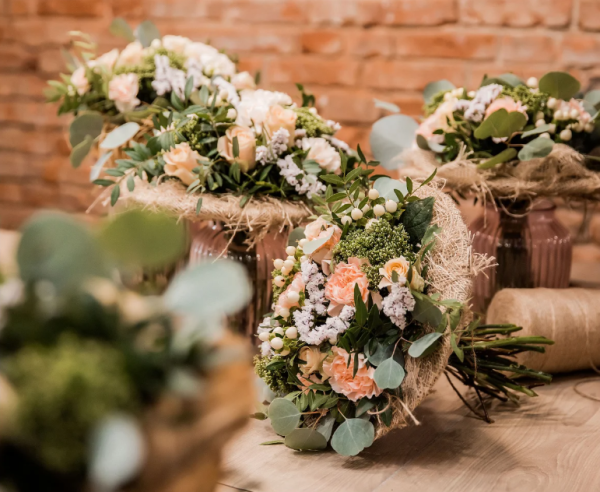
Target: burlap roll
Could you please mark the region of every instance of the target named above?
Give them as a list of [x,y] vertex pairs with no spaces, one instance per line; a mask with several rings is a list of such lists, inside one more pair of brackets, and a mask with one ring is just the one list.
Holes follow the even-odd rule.
[[551,373],[567,372],[600,367],[600,290],[574,288],[570,289],[505,289],[496,294],[487,312],[487,323],[513,323],[524,328],[517,336],[525,336],[542,335],[557,342],[552,346],[547,346],[545,354],[531,352],[519,355],[519,362],[535,369]]

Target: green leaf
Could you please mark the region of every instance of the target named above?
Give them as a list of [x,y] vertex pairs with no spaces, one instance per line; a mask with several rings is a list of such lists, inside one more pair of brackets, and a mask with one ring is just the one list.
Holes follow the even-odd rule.
[[135,187],[134,177],[133,175],[129,175],[127,179],[127,187],[129,191],[129,192],[133,192]]
[[487,85],[494,84],[498,84],[510,87],[516,87],[520,85],[526,85],[522,79],[512,73],[505,73],[496,77],[488,78],[487,75],[481,85],[482,87]]
[[394,351],[394,344],[384,344],[377,340],[376,346],[374,351],[366,353],[369,363],[374,366],[378,366],[385,360],[391,358]]
[[454,352],[460,361],[460,362],[464,362],[464,353],[463,349],[458,346],[458,338],[456,334],[452,332],[450,340],[451,346]]
[[368,318],[368,313],[367,308],[362,298],[362,295],[357,282],[354,289],[354,301],[356,310],[355,315],[356,322],[361,326],[365,324]]
[[194,86],[194,78],[191,76],[187,79],[184,91],[185,99],[187,100],[189,99]]
[[144,48],[149,47],[151,43],[154,39],[160,39],[160,33],[154,23],[148,20],[144,21],[136,28],[135,33],[136,38],[138,39]]
[[434,197],[429,197],[422,200],[407,203],[405,212],[401,215],[401,221],[411,238],[411,241],[415,244],[421,242],[430,224],[433,214],[433,209],[435,201]]
[[233,155],[236,160],[239,156],[239,142],[237,136],[233,138],[232,145]]
[[113,188],[110,199],[111,206],[115,206],[120,196],[120,189],[119,185],[117,185],[113,187]]
[[418,358],[426,354],[429,349],[434,346],[434,345],[443,334],[435,331],[434,333],[429,333],[414,342],[410,347],[408,351],[409,355],[414,358]]
[[318,175],[322,170],[322,169],[318,163],[314,160],[310,159],[306,159],[302,164],[302,167],[305,172],[315,175]]
[[432,100],[434,96],[441,92],[450,90],[455,89],[455,85],[450,82],[450,81],[443,79],[444,80],[434,81],[427,84],[423,92],[423,96],[426,104],[429,104]]
[[510,112],[503,108],[496,111],[486,118],[474,132],[474,136],[478,139],[483,139],[491,137],[498,138],[504,138],[509,137],[514,133],[523,129],[527,121],[527,116],[518,111]]
[[178,313],[195,316],[201,319],[210,317],[234,314],[246,306],[252,295],[252,289],[245,268],[237,262],[226,260],[219,260],[197,264],[178,274],[171,283],[164,296],[164,303],[171,310]]
[[399,200],[395,191],[396,190],[400,191],[405,196],[408,192],[406,184],[400,181],[396,180],[386,177],[381,177],[376,180],[373,185],[373,188],[379,192],[379,195],[387,200],[392,200],[399,203]]
[[558,99],[569,100],[579,92],[581,85],[579,81],[569,74],[565,72],[549,72],[542,77],[539,81],[539,91],[548,93],[551,96]]
[[102,132],[104,122],[102,116],[98,113],[90,112],[88,113],[83,113],[75,118],[70,125],[69,130],[69,140],[72,147],[75,147],[86,139],[88,135],[92,140],[98,137]]
[[301,414],[294,403],[283,398],[275,398],[269,407],[268,412],[272,427],[277,434],[284,436],[290,434],[297,428],[300,421]]
[[319,423],[316,428],[316,431],[322,434],[325,438],[326,442],[330,440],[335,422],[335,418],[334,418],[329,414],[321,419]]
[[[378,99],[374,98],[374,101],[375,107],[379,108],[384,109],[393,113],[400,113],[400,109],[397,105],[390,102],[383,101]],[[363,162],[365,162],[364,159]]]
[[122,18],[115,18],[112,22],[109,28],[109,32],[114,36],[125,38],[127,41],[131,42],[135,40],[135,36],[132,29],[128,23]]
[[364,414],[375,406],[375,402],[365,397],[360,400],[357,405],[355,414],[357,418]]
[[200,197],[197,202],[196,207],[196,215],[198,215],[200,213],[202,205],[203,199],[204,198]]
[[308,242],[303,246],[303,250],[306,255],[309,255],[315,252],[319,248],[329,241],[333,233],[331,230],[331,233],[324,237],[320,239],[316,239]]
[[489,169],[494,167],[500,163],[509,161],[514,158],[517,154],[517,150],[511,147],[504,150],[492,158],[478,165],[478,169]]
[[374,440],[374,427],[371,422],[361,419],[348,419],[338,427],[332,437],[331,444],[334,450],[341,455],[346,456],[353,456],[357,455],[367,447],[371,446]]
[[442,312],[432,301],[429,296],[424,295],[415,298],[415,307],[413,311],[413,319],[422,323],[427,324],[433,327],[437,327],[440,323],[442,319]]
[[549,124],[545,124],[530,130],[523,132],[521,136],[522,139],[527,138],[531,136],[547,132],[551,129],[551,125]]
[[135,122],[128,122],[116,128],[109,133],[99,145],[100,149],[114,149],[123,146],[137,134],[140,128],[139,124]]
[[553,148],[554,144],[553,140],[549,138],[543,137],[539,137],[534,140],[528,143],[519,151],[518,156],[521,161],[526,161],[535,158],[540,158],[545,157],[550,154]]
[[327,447],[327,440],[321,432],[308,428],[298,428],[291,431],[285,438],[285,445],[290,448],[301,451],[313,451],[322,450]]
[[100,175],[105,164],[112,155],[113,151],[108,151],[100,156],[100,157],[93,166],[90,172],[90,181],[94,181],[99,178]]
[[132,267],[140,267],[155,268],[164,267],[178,260],[185,251],[186,241],[186,232],[182,223],[178,223],[176,219],[162,214],[145,212],[140,210],[130,210],[117,216],[102,228],[99,238],[100,242],[105,248],[119,263]]
[[597,111],[600,107],[600,90],[593,90],[585,94],[583,101],[588,104],[592,106]]
[[411,146],[414,140],[416,131],[419,126],[415,120],[408,116],[400,114],[395,114],[383,118],[377,121],[372,127],[370,138],[370,143],[373,154],[376,160],[380,162],[383,167],[387,169],[396,169],[401,166],[402,162],[400,156],[403,151]]
[[274,440],[270,441],[266,441],[259,444],[262,446],[266,446],[275,445],[284,444],[284,440]]
[[86,136],[84,140],[78,144],[72,149],[70,157],[70,162],[73,168],[78,168],[82,163],[85,158],[89,153],[93,144],[93,140],[90,136]]
[[290,234],[288,238],[288,245],[291,246],[297,247],[298,245],[298,241],[305,238],[304,229],[304,227],[296,227]]
[[367,161],[361,148],[360,145],[357,145],[357,152],[359,156],[360,160],[362,163],[366,163]]
[[399,387],[404,379],[405,375],[405,369],[392,358],[389,358],[380,364],[375,371],[374,375],[374,379],[378,387],[382,389],[395,389]]

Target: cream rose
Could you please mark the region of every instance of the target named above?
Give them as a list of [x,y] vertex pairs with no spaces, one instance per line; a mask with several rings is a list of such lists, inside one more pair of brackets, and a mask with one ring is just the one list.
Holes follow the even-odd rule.
[[322,169],[326,170],[326,171],[338,174],[341,172],[341,159],[338,151],[323,138],[304,138],[302,141],[302,146],[303,150],[308,151],[307,158],[316,161]]
[[320,351],[319,347],[315,346],[303,346],[299,353],[299,359],[300,359],[306,362],[298,364],[303,376],[307,376],[313,373],[322,371],[322,363],[327,358],[327,354]]
[[186,50],[187,46],[191,44],[191,40],[185,37],[173,35],[165,35],[162,39],[162,46],[166,49],[170,51],[180,54],[184,54]]
[[142,45],[139,41],[135,41],[128,44],[123,50],[117,60],[116,65],[117,67],[126,66],[134,66],[138,65],[142,62],[145,52],[145,51]]
[[393,277],[394,271],[398,276],[397,282],[403,285],[406,284],[408,273],[410,266],[409,262],[402,256],[401,257],[392,259],[387,262],[384,267],[379,269],[379,272],[383,277],[379,285],[380,290],[382,288],[391,286],[393,282]]
[[202,159],[197,151],[191,149],[191,148],[187,142],[183,142],[178,144],[173,148],[164,154],[163,158],[165,162],[164,170],[167,175],[174,176],[180,179],[185,184],[189,186],[198,176],[191,171],[198,166],[198,160]]
[[289,133],[288,148],[293,144],[297,119],[297,115],[292,109],[286,109],[279,105],[275,105],[270,108],[268,112],[263,127],[270,140],[274,133],[283,128]]
[[[218,145],[218,152],[231,164],[238,163],[242,172],[247,172],[255,168],[256,164],[256,140],[254,134],[250,128],[239,126],[233,126],[227,130],[226,135],[219,138]],[[237,136],[239,154],[236,159],[233,154],[233,139]]]
[[238,91],[245,90],[243,89],[254,90],[256,86],[255,80],[249,72],[245,71],[246,72],[241,72],[236,74],[231,77],[231,82]]
[[94,68],[98,67],[103,68],[108,72],[112,71],[119,56],[119,52],[118,49],[113,49],[94,60],[90,60],[88,63],[89,68]]
[[109,91],[108,98],[113,101],[120,112],[125,112],[130,111],[140,104],[140,101],[137,97],[139,86],[138,76],[133,73],[131,73],[115,76],[109,83]]
[[71,77],[71,83],[75,88],[79,95],[83,95],[89,90],[90,86],[89,82],[86,76],[85,67],[78,67],[73,73]]
[[203,43],[195,42],[190,42],[185,48],[184,55],[188,58],[192,59],[198,62],[202,61],[201,60],[202,56],[209,55],[214,55],[218,53],[218,50],[212,46]]
[[344,395],[352,401],[356,402],[365,397],[370,398],[381,395],[382,391],[377,385],[374,380],[375,367],[367,367],[365,357],[362,353],[358,355],[358,370],[354,376],[354,363],[347,351],[338,347],[332,347],[333,355],[327,358],[323,363],[323,371],[325,375],[329,377],[329,382],[333,390]]

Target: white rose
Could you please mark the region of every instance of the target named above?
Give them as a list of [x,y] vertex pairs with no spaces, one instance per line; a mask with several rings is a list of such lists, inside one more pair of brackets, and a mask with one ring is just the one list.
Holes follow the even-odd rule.
[[109,84],[109,91],[108,98],[113,101],[120,112],[125,112],[130,111],[140,104],[140,101],[137,97],[139,86],[138,76],[134,73],[130,73],[117,76],[112,79]]
[[86,76],[85,67],[78,67],[73,73],[71,77],[71,83],[75,88],[79,95],[83,95],[89,90],[90,86],[89,82]]
[[200,62],[203,55],[213,55],[218,54],[218,50],[212,46],[203,43],[195,42],[190,42],[185,48],[184,55],[188,58]]
[[118,49],[113,49],[94,60],[90,60],[87,65],[91,68],[95,68],[97,67],[104,68],[107,72],[111,72],[119,55]]
[[302,141],[302,149],[308,152],[307,158],[316,161],[321,168],[329,172],[339,173],[341,168],[341,159],[339,154],[334,147],[329,144],[324,138],[304,138]]
[[198,177],[191,171],[199,165],[198,161],[202,158],[197,151],[191,149],[189,143],[184,142],[178,144],[173,148],[164,154],[163,158],[165,162],[164,170],[167,175],[177,177],[185,184],[189,186]]
[[167,35],[162,38],[162,46],[167,50],[175,52],[179,54],[184,54],[186,48],[191,42],[191,40],[185,37],[172,35]]
[[144,49],[142,45],[139,41],[130,42],[121,53],[117,61],[117,67],[126,66],[134,66],[140,64],[143,58],[145,53]]
[[241,90],[248,89],[252,90],[256,88],[255,80],[250,73],[246,71],[247,72],[241,72],[236,74],[232,76],[231,82],[237,90]]
[[256,90],[250,90],[246,89],[241,92],[241,100],[238,106],[238,115],[236,123],[241,126],[255,126],[257,133],[262,133],[262,126],[266,119],[270,108],[275,105],[288,106],[292,104],[292,100],[290,96],[284,93],[278,92],[273,92],[260,89]]
[[233,76],[236,71],[236,66],[227,55],[218,52],[211,54],[205,54],[200,57],[200,62],[202,65],[204,72],[208,75],[213,76],[217,75],[228,76]]

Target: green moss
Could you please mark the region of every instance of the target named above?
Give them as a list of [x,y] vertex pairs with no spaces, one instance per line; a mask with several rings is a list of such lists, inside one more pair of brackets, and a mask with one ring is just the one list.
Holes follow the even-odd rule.
[[264,380],[271,390],[279,394],[286,394],[297,389],[287,384],[287,373],[284,368],[273,370],[266,369],[266,366],[273,361],[284,360],[282,357],[274,356],[276,357],[262,357],[258,355],[254,357],[254,368],[255,372],[260,378]]
[[105,416],[115,411],[134,409],[136,398],[125,369],[125,363],[121,354],[112,348],[94,341],[83,341],[71,335],[64,335],[54,347],[29,346],[6,360],[6,374],[18,393],[18,404],[15,429],[12,437],[37,455],[49,468],[61,472],[75,472],[82,469],[87,459],[88,436],[96,424]]
[[151,54],[145,56],[140,64],[132,67],[128,66],[118,67],[114,70],[116,75],[127,73],[135,73],[141,78],[154,78],[156,69],[155,58],[154,60],[155,55],[163,55],[168,57],[170,62],[170,66],[180,70],[184,70],[185,58],[183,55],[162,48],[158,48]]
[[348,234],[346,238],[340,241],[333,250],[334,260],[338,262],[347,262],[350,257],[365,258],[369,259],[370,265],[363,265],[362,269],[367,276],[372,288],[377,287],[382,277],[379,273],[379,269],[389,260],[403,256],[411,262],[415,261],[408,233],[401,224],[394,227],[386,220],[379,220],[367,229],[358,229]]
[[[512,98],[527,106],[527,110],[528,114],[535,116],[542,108],[548,100],[548,94],[537,91],[538,92],[532,92],[528,87],[521,85],[514,88],[504,87],[501,94]],[[548,110],[550,114],[553,111]]]
[[310,112],[310,108],[304,107],[296,108],[293,110],[296,112],[297,116],[296,128],[306,130],[308,137],[319,137],[323,135],[334,135],[334,129],[327,125],[323,119],[319,116],[315,115]]

